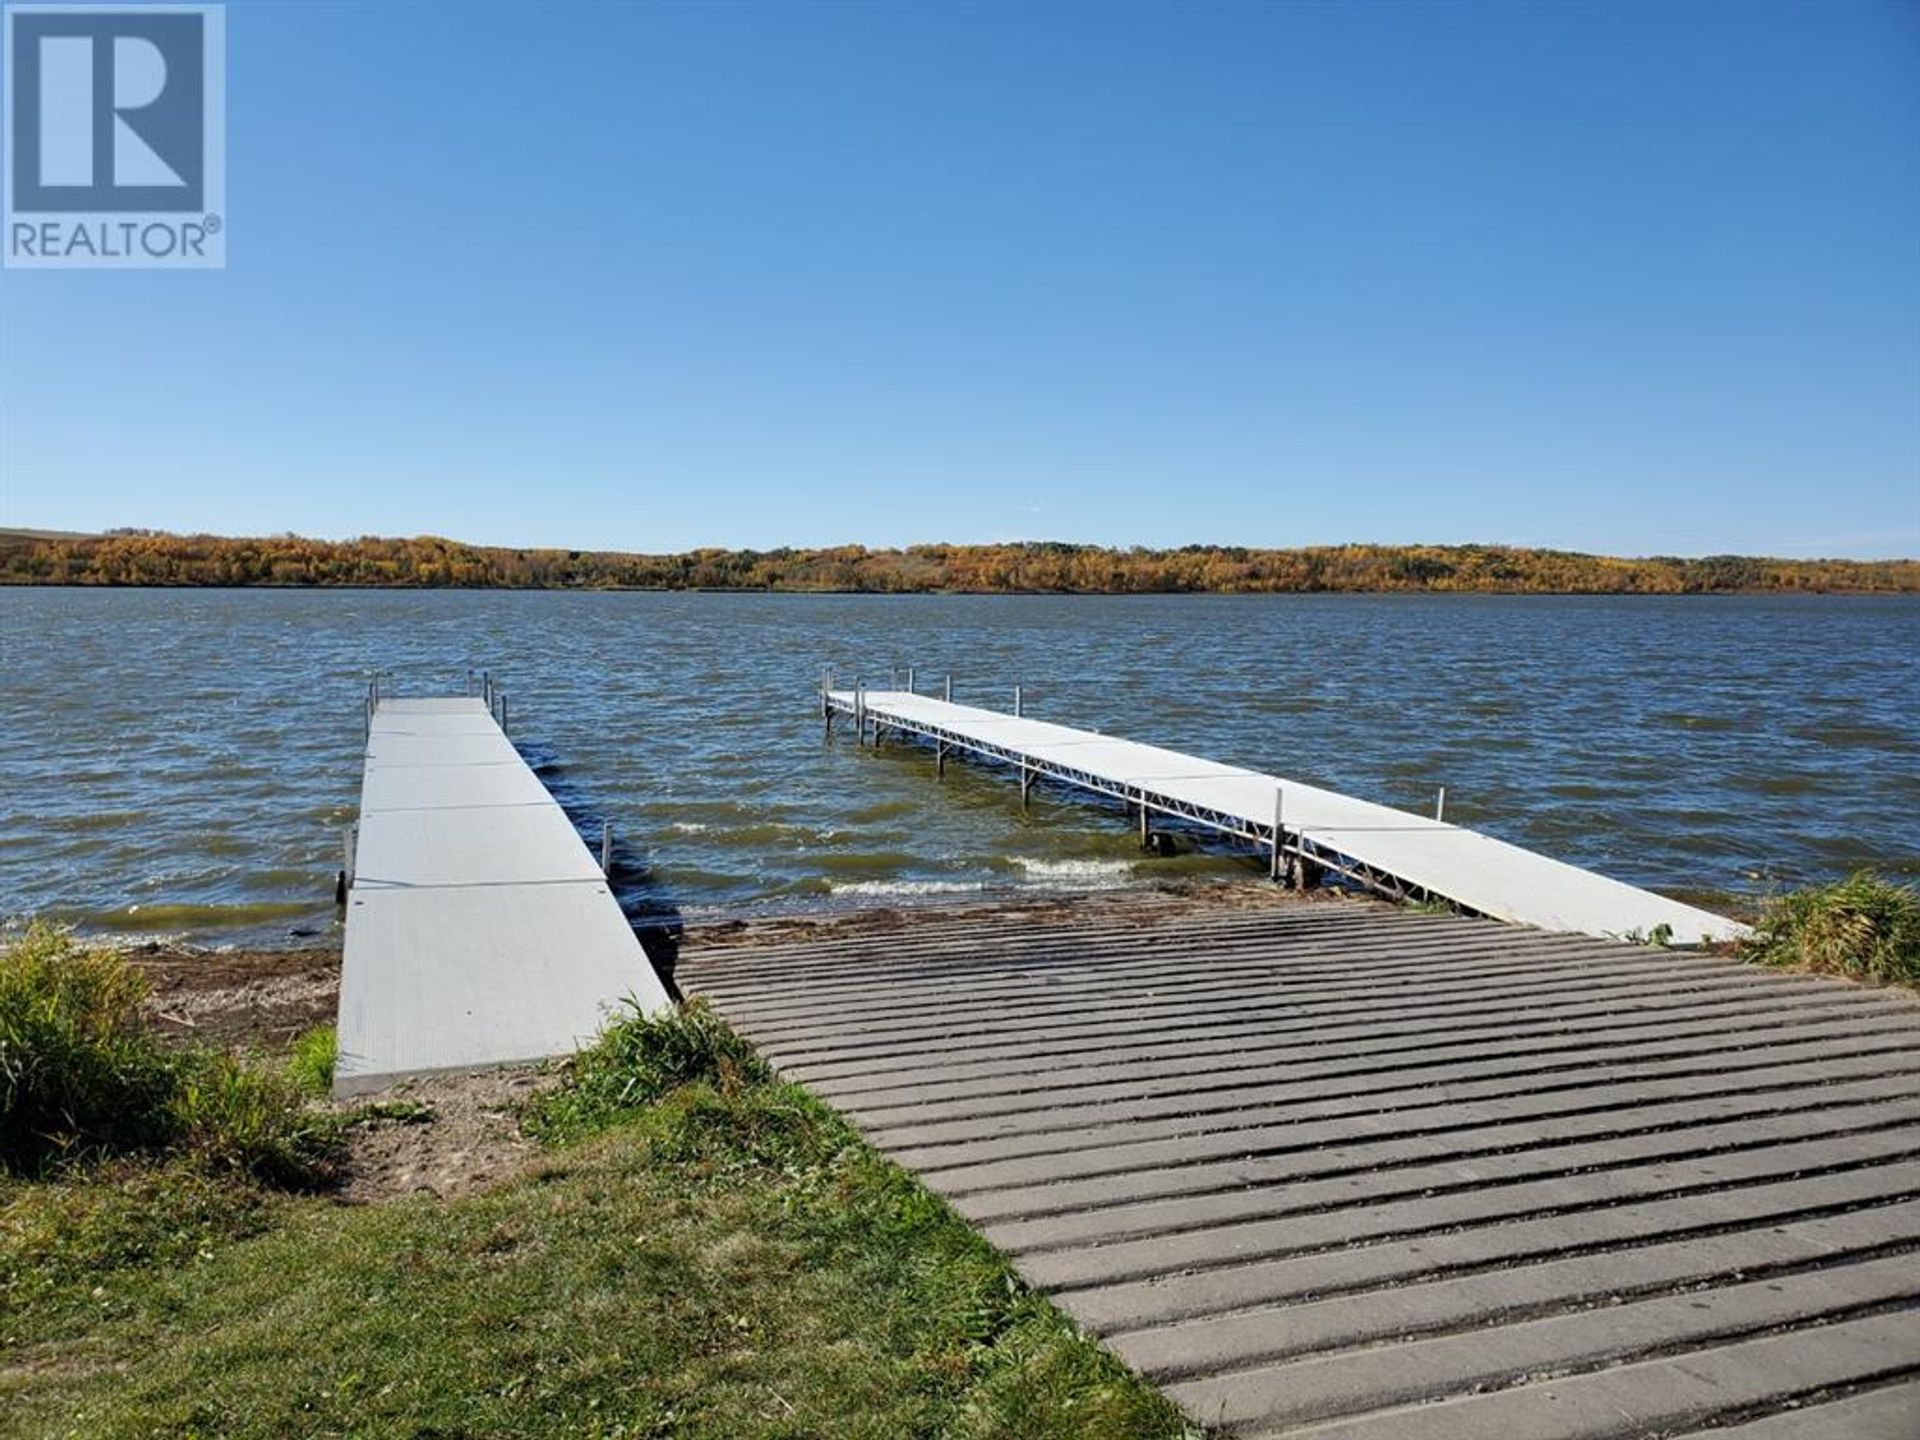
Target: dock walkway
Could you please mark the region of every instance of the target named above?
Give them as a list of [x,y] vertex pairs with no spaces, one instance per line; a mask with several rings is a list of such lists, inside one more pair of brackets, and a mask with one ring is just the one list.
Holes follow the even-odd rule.
[[570,1051],[598,1031],[607,1011],[631,995],[649,1012],[668,1006],[668,996],[599,869],[569,819],[512,746],[482,698],[379,699],[370,710],[357,850],[347,896],[335,1092],[344,1095],[376,1089],[406,1075],[543,1058]]
[[1235,1435],[1302,1435],[1317,1440],[1605,1440],[1704,1433],[1735,1440],[1912,1440],[1920,1428],[1920,1013],[1913,996],[1690,955],[1340,899],[1194,917],[958,918],[759,948],[684,950],[677,970],[789,1078],[806,1084],[980,1227],[1023,1274],[1201,1421]]
[[1214,829],[1273,851],[1278,837],[1280,856],[1340,873],[1396,898],[1438,898],[1488,917],[1550,930],[1613,937],[1665,933],[1676,944],[1731,939],[1746,932],[1735,922],[1459,826],[1332,792],[1312,785],[1093,732],[898,690],[828,690],[821,695],[828,713],[853,717],[861,731],[883,727],[928,739],[940,750],[956,749],[1015,766],[1025,785],[1043,776]]

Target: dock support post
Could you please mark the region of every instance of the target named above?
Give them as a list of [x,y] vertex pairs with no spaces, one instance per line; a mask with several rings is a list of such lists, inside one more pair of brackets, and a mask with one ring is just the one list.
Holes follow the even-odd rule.
[[1028,808],[1032,788],[1037,778],[1037,773],[1029,767],[1023,765],[1021,769],[1021,797],[1023,809]]
[[943,689],[943,699],[950,703],[952,699],[952,677],[950,673],[945,677]]
[[856,727],[857,744],[864,748],[866,741],[865,703],[863,682],[856,676],[854,695],[854,716]]
[[906,688],[909,693],[917,693],[916,688],[916,675],[914,667],[908,666],[906,673],[907,679],[906,684]]
[[504,735],[507,728],[507,698],[505,692],[501,692],[498,701],[499,716],[498,723]]
[[1438,821],[1443,821],[1446,795],[1446,788],[1443,784],[1438,791],[1434,818]]
[[1304,853],[1295,859],[1293,868],[1294,874],[1294,888],[1303,895],[1320,883],[1324,875],[1324,868],[1317,862],[1310,859]]
[[1283,809],[1284,791],[1282,787],[1276,786],[1274,806],[1273,831],[1270,861],[1270,878],[1277,883],[1282,878],[1283,868]]
[[944,740],[936,739],[936,779],[943,779],[945,767],[947,746]]
[[336,888],[336,904],[344,906],[353,882],[356,863],[358,821],[350,822],[343,832],[342,866]]
[[1014,687],[1013,700],[1013,714],[1016,718],[1022,715],[1022,687],[1016,683]]
[[1138,807],[1138,822],[1139,842],[1143,851],[1149,848],[1151,842],[1149,812],[1143,791]]
[[823,668],[819,691],[819,701],[821,717],[829,722],[830,729],[831,712],[828,699],[831,688],[832,674],[830,668]]
[[610,819],[603,817],[603,821],[600,852],[600,867],[604,876],[610,876],[612,851],[611,826]]

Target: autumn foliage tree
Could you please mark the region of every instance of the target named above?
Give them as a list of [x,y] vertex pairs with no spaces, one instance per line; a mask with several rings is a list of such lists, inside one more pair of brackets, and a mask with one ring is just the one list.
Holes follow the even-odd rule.
[[861,546],[763,551],[712,549],[661,555],[600,551],[479,547],[437,537],[318,540],[292,535],[246,538],[125,531],[98,536],[56,537],[0,532],[0,584],[109,586],[275,586],[566,589],[593,588],[836,591],[875,593],[1257,593],[1392,592],[1667,594],[1750,592],[1920,593],[1920,561],[1789,560],[1742,556],[1622,558],[1499,546],[1343,546],[1281,549],[1211,546],[1118,549],[1054,542],[962,546],[937,544],[874,551]]

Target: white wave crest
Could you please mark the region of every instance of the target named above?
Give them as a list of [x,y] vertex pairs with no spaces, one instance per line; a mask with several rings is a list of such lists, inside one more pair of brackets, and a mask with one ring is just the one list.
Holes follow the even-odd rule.
[[1133,862],[1125,859],[1053,859],[1015,856],[1012,861],[1023,870],[1029,884],[1043,888],[1102,889],[1123,887],[1130,881],[1134,870]]
[[831,885],[830,893],[834,895],[877,896],[910,896],[980,892],[986,888],[984,882],[969,882],[930,880],[916,881],[864,880],[849,882],[838,882]]

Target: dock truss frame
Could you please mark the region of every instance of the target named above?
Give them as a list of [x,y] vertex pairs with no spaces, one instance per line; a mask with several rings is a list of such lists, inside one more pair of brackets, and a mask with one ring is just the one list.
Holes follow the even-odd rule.
[[1249,844],[1267,853],[1271,877],[1305,890],[1322,873],[1334,873],[1371,892],[1398,903],[1441,902],[1468,916],[1479,912],[1311,838],[1305,831],[1284,824],[1284,783],[1275,782],[1276,820],[1266,826],[1226,811],[1193,803],[1140,786],[1120,785],[1099,774],[992,742],[931,722],[873,710],[866,705],[864,689],[838,693],[823,684],[820,707],[829,738],[836,715],[854,719],[859,743],[879,746],[886,730],[934,743],[937,773],[943,773],[946,752],[958,751],[1014,768],[1019,774],[1023,806],[1036,780],[1047,779],[1125,803],[1138,812],[1143,845],[1147,839],[1149,814],[1171,816]]

